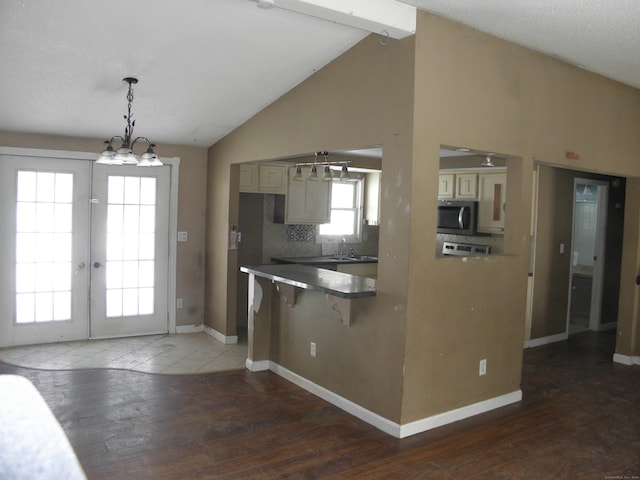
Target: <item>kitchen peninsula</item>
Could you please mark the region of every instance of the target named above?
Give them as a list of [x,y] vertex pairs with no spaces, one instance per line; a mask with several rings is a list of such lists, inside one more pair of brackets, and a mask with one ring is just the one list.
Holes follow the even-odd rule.
[[248,296],[249,310],[248,333],[248,350],[247,368],[253,371],[268,369],[271,362],[278,362],[279,347],[271,342],[277,338],[273,329],[279,330],[283,322],[290,321],[290,317],[302,318],[312,322],[328,322],[334,325],[350,326],[359,317],[358,307],[362,302],[366,303],[377,295],[375,279],[301,264],[273,264],[257,266],[244,266],[239,269],[249,275]]

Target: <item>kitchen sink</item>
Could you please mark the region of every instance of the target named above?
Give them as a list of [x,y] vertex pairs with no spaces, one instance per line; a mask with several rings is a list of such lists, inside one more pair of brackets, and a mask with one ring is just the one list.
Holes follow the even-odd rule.
[[379,257],[367,255],[353,255],[351,256],[335,256],[329,257],[330,260],[343,261],[364,261],[362,260],[371,261],[377,261]]

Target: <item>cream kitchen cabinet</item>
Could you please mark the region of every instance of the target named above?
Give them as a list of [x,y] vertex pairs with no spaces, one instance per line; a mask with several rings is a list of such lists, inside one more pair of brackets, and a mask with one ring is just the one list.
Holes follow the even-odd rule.
[[357,263],[355,264],[340,264],[336,267],[338,272],[347,273],[360,276],[372,278],[377,278],[378,263]]
[[287,189],[287,165],[281,165],[264,163],[262,164],[244,164],[240,165],[240,184],[239,186],[240,192],[249,193],[278,194],[285,194]]
[[439,176],[438,199],[449,200],[455,198],[455,174],[451,173],[440,173]]
[[303,167],[301,179],[294,179],[295,168],[289,168],[287,187],[287,192],[284,198],[285,205],[284,212],[284,224],[321,224],[330,222],[331,206],[332,181],[323,181],[321,177],[317,180],[309,180],[308,177],[310,167]]
[[364,220],[367,225],[380,225],[380,219],[381,181],[382,172],[372,172],[365,175],[365,189],[364,212]]
[[484,173],[478,175],[478,189],[479,193],[478,216],[478,231],[484,233],[489,233],[500,234],[504,233],[504,224],[506,205],[506,197],[507,179],[506,172],[501,173]]
[[258,189],[258,164],[241,164],[240,169],[239,188],[240,192],[251,193],[256,193]]
[[438,199],[443,200],[477,200],[478,196],[478,173],[451,172],[453,173],[439,173],[439,182]]
[[478,174],[474,173],[457,173],[455,176],[455,198],[459,200],[476,200],[478,197]]

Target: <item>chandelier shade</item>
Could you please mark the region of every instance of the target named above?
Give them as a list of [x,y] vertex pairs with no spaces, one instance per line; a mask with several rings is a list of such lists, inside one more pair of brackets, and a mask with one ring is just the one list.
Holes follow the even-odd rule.
[[[127,95],[128,107],[127,113],[124,117],[127,123],[125,129],[124,136],[117,135],[112,137],[104,142],[107,146],[96,161],[97,164],[110,165],[131,165],[144,167],[157,166],[162,166],[162,163],[152,148],[156,146],[146,137],[138,137],[132,140],[133,132],[135,125],[135,121],[131,112],[133,99],[133,85],[138,83],[138,79],[131,77],[125,77],[123,82],[128,84],[128,91]],[[134,146],[138,143],[146,143],[146,151],[138,156],[134,151]],[[119,145],[117,149],[114,149],[114,144]]]

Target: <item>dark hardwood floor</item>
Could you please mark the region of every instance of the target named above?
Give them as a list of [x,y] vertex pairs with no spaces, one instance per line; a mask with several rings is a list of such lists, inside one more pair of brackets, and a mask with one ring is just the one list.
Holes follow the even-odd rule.
[[611,363],[615,333],[585,333],[572,336],[569,341],[524,351],[523,402],[402,440],[394,439],[269,372],[251,373],[244,371],[178,376],[155,375],[115,370],[42,371],[15,367],[0,363],[0,373],[15,373],[29,378],[39,390],[65,430],[89,479],[184,479],[195,478],[246,479],[548,479],[640,479],[640,368]]

